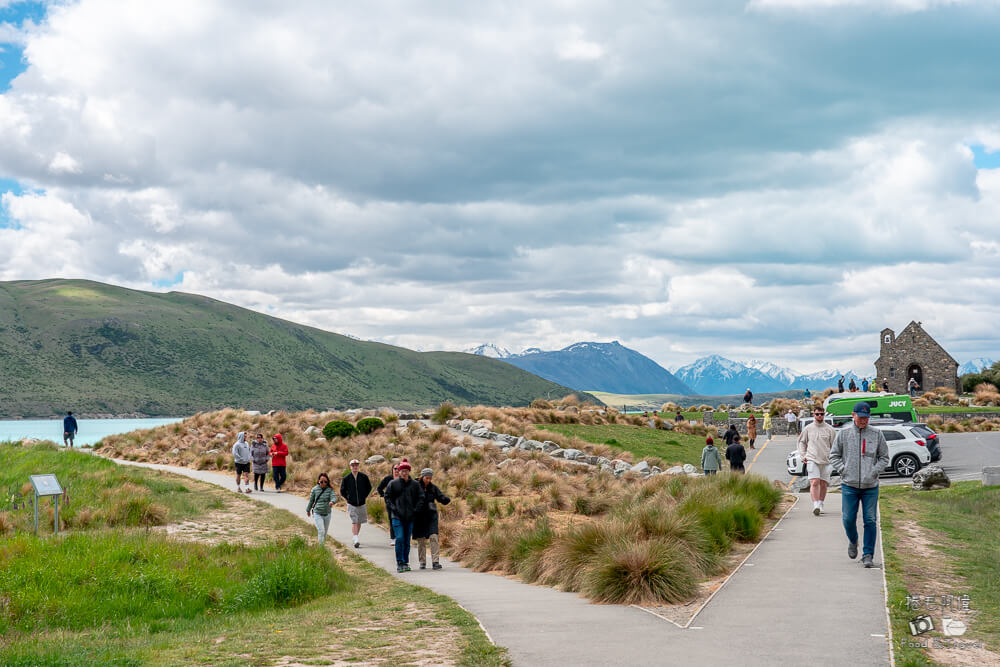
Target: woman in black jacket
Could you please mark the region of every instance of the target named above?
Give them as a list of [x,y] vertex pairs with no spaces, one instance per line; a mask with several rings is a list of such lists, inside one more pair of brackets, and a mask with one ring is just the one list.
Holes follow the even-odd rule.
[[446,505],[450,503],[450,499],[432,482],[433,470],[428,467],[421,471],[419,481],[422,497],[415,516],[413,538],[417,541],[420,569],[426,569],[426,557],[427,545],[429,541],[433,569],[438,570],[442,569],[439,559],[439,538],[438,515],[436,502]]

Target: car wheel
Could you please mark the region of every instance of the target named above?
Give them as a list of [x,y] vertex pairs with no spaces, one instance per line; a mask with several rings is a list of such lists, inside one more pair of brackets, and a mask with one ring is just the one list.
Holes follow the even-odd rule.
[[894,460],[893,467],[897,474],[902,477],[911,477],[920,467],[919,461],[913,456],[909,454],[902,454]]

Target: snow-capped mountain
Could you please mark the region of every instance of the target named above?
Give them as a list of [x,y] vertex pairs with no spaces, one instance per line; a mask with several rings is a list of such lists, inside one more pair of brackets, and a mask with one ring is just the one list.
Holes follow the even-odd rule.
[[770,362],[759,360],[749,360],[751,361],[738,362],[747,367],[757,370],[770,377],[781,382],[791,385],[800,374],[788,368],[778,366]]
[[995,362],[995,360],[987,358],[975,358],[961,365],[958,370],[959,375],[981,372],[984,368],[990,368]]
[[739,362],[733,361],[717,355],[711,355],[699,359],[692,363],[677,369],[676,376],[686,384],[694,389],[696,393],[704,395],[727,395],[742,394],[749,386],[755,393],[783,391],[788,389],[788,383],[770,376],[758,369],[749,367]]
[[499,359],[505,359],[514,355],[507,349],[496,345],[492,343],[485,343],[465,350],[463,351],[467,353]]
[[[838,379],[843,375],[845,387],[849,386],[851,379],[854,379],[859,386],[863,378],[852,371],[844,371],[836,370],[823,370],[811,373],[796,376],[788,388],[795,389],[809,389],[812,391],[819,391],[831,387],[836,387]],[[870,379],[874,377],[874,372],[867,377]]]

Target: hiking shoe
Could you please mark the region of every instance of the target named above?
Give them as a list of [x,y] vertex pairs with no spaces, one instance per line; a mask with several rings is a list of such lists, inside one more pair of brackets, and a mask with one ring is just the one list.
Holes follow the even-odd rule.
[[849,558],[854,559],[857,557],[858,551],[858,547],[857,543],[849,543],[848,550],[848,554]]
[[355,542],[353,546],[357,549],[360,548],[360,544],[359,542]]
[[403,564],[404,572],[408,572],[412,571],[411,567],[407,564]]
[[814,517],[815,516],[819,516],[821,512],[820,508],[819,506],[815,506],[813,510]]
[[424,563],[420,563],[419,568],[419,569],[423,570],[426,569],[426,564]]
[[869,554],[865,554],[862,558],[862,562],[865,568],[870,568],[874,567],[873,556]]
[[440,570],[442,569],[442,565],[440,563],[436,562],[434,564],[433,562],[432,568],[435,570]]
[[397,565],[397,573],[402,573],[406,571],[406,570],[403,565]]

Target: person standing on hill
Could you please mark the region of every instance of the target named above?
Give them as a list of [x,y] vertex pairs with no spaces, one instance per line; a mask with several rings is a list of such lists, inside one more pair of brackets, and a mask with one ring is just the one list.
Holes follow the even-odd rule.
[[322,473],[317,477],[317,482],[311,492],[306,511],[307,517],[315,514],[314,521],[317,527],[319,545],[324,546],[331,518],[331,509],[336,502],[336,496],[331,487],[329,477],[326,473]]
[[353,544],[355,548],[360,548],[359,535],[361,524],[368,522],[366,500],[372,490],[372,486],[370,480],[366,474],[360,471],[360,463],[359,459],[352,459],[349,464],[350,471],[342,480],[340,486],[340,495],[345,498],[352,525]]
[[271,457],[272,472],[276,493],[282,493],[281,489],[287,478],[286,472],[287,458],[289,450],[283,439],[281,434],[277,433],[272,437],[273,443],[271,449]]
[[385,492],[389,484],[395,479],[399,477],[398,469],[398,465],[393,465],[390,475],[384,477],[377,488],[378,495],[384,499],[386,511],[386,520],[390,535],[390,545],[395,545],[395,533],[392,524],[392,515],[391,504],[385,496]]
[[[250,448],[245,439],[246,435],[244,431],[238,432],[238,437],[232,448],[236,473],[236,491],[250,494],[250,471],[251,457]],[[241,490],[240,485],[241,476],[244,478],[245,489]]]
[[410,572],[409,559],[415,513],[421,502],[422,492],[419,484],[410,477],[411,464],[405,458],[398,464],[399,472],[399,477],[391,482],[386,489],[386,497],[392,506],[392,524],[395,536],[395,551],[397,563],[397,572]]
[[261,433],[257,433],[255,439],[251,442],[250,447],[254,485],[254,490],[264,491],[264,483],[268,469],[268,461],[270,454],[269,448]]
[[843,375],[839,378],[838,383],[838,393],[843,393],[844,391],[844,383],[845,379]]
[[807,425],[803,430],[797,441],[797,448],[800,460],[805,463],[807,475],[810,482],[810,492],[814,507],[813,511],[814,515],[819,516],[823,510],[827,489],[831,476],[830,452],[836,433],[835,429],[829,424],[825,422],[825,410],[821,407],[815,407],[813,411],[814,421]]
[[831,467],[841,475],[842,513],[843,524],[849,542],[848,555],[851,559],[857,558],[858,546],[857,514],[860,502],[862,507],[864,528],[862,562],[866,568],[874,567],[873,559],[877,534],[877,510],[879,491],[879,475],[889,464],[888,447],[882,431],[869,426],[870,407],[866,401],[859,401],[853,408],[853,424],[842,427],[835,437],[830,456]]
[[420,569],[426,569],[427,546],[429,542],[433,570],[438,570],[442,569],[439,559],[439,527],[437,507],[435,501],[445,505],[450,504],[450,498],[441,492],[439,488],[432,482],[433,470],[429,468],[421,470],[419,482],[422,493],[421,500],[415,515],[414,521],[413,536],[417,543],[419,564]]
[[740,441],[740,436],[737,432],[733,438],[732,444],[727,447],[726,454],[726,458],[729,462],[731,471],[736,472],[745,473],[744,463],[747,455],[746,451]]
[[747,389],[743,397],[743,402],[746,404],[752,404],[753,398],[753,394],[750,388]]
[[757,420],[755,415],[751,414],[748,419],[747,424],[747,435],[749,447],[751,449],[755,449],[754,443],[757,437]]
[[714,445],[714,439],[710,436],[706,438],[706,445],[703,449],[701,459],[701,466],[705,475],[716,475],[722,466],[721,455],[718,449]]
[[75,437],[78,431],[78,425],[77,420],[73,416],[72,411],[68,411],[66,416],[63,420],[64,433],[63,434],[64,445],[73,448]]

